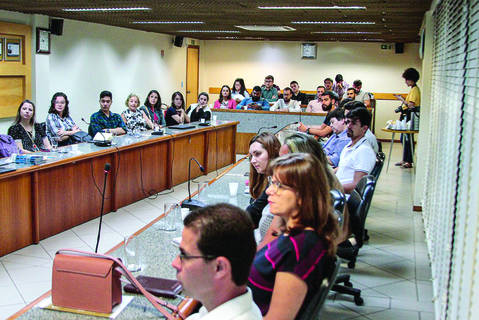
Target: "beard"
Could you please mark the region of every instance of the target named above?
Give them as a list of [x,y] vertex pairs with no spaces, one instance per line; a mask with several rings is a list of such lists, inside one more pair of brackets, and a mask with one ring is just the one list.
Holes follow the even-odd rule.
[[354,137],[353,136],[353,131],[351,129],[347,129],[347,136],[350,138]]
[[323,104],[322,106],[323,110],[328,111],[330,111],[332,107],[332,103],[328,105]]
[[260,97],[252,96],[252,101],[257,102],[260,100]]

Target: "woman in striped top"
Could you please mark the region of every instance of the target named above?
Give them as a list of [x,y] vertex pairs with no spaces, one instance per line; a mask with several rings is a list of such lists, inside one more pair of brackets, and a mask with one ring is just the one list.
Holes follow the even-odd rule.
[[331,207],[329,188],[325,166],[314,157],[304,153],[283,155],[271,162],[268,169],[270,185],[266,191],[271,213],[280,217],[284,220],[286,227],[286,232],[258,251],[255,257],[249,279],[249,286],[253,293],[253,299],[260,309],[265,319],[294,319],[301,311],[302,306],[316,293],[320,285],[318,280],[324,271],[327,256],[334,257],[336,248],[334,244],[338,233],[338,226]]

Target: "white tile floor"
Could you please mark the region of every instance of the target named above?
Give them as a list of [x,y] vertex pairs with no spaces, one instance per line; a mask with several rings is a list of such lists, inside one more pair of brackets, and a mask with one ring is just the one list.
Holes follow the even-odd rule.
[[[434,318],[430,269],[424,237],[421,214],[412,212],[411,192],[413,184],[413,171],[396,168],[393,163],[400,158],[401,149],[399,145],[394,145],[392,161],[388,174],[384,167],[369,213],[367,223],[371,239],[361,250],[355,270],[343,269],[351,273],[353,285],[363,290],[365,305],[358,308],[350,297],[337,294],[331,294],[321,314],[321,319],[412,319],[425,320]],[[38,245],[32,245],[0,258],[0,319],[5,319],[50,289],[51,285],[51,270],[54,253],[60,248],[68,247],[89,250],[94,250],[99,219],[95,219],[57,235],[41,241]],[[121,242],[124,236],[133,233],[160,215],[163,210],[163,203],[167,201],[182,201],[187,195],[187,185],[183,184],[174,188],[175,192],[162,195],[153,200],[146,199],[130,205],[104,217],[99,251],[104,252]],[[197,180],[205,181],[213,178],[218,174],[214,172]],[[389,144],[384,144],[383,149],[388,150]]]

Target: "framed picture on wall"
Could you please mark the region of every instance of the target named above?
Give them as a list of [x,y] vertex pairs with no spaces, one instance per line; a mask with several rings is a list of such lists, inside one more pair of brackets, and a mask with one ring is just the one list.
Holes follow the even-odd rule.
[[2,38],[0,38],[0,61],[3,61],[3,55],[4,51],[3,49],[4,39]]
[[36,51],[37,53],[46,54],[50,54],[51,43],[50,42],[50,34],[51,36],[50,30],[36,27]]
[[21,59],[21,54],[22,50],[21,45],[21,39],[10,39],[6,38],[5,41],[5,48],[4,57],[5,61],[20,61]]
[[302,43],[301,46],[301,58],[304,59],[316,59],[317,55],[317,47],[315,43]]

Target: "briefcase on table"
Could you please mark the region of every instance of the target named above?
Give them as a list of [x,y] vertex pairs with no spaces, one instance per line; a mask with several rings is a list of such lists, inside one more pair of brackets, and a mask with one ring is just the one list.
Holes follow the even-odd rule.
[[177,306],[162,300],[147,292],[134,276],[127,269],[120,260],[111,256],[70,249],[61,249],[55,254],[52,273],[52,302],[54,306],[103,313],[111,313],[114,306],[122,302],[122,294],[120,277],[123,276],[141,292],[153,305],[159,311],[169,320],[177,320],[184,319],[196,309],[199,304],[195,299],[186,298]]

